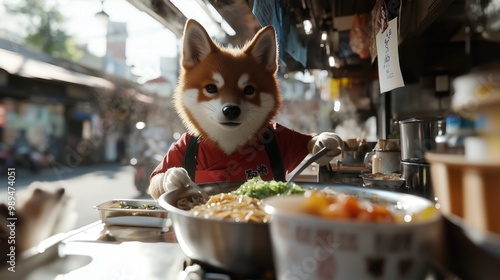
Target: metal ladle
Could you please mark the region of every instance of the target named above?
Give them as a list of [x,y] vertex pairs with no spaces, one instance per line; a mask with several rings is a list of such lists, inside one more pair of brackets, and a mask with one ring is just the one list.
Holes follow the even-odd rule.
[[[287,183],[293,182],[294,179],[309,166],[318,159],[320,158],[330,151],[331,150],[326,147],[324,147],[315,154],[310,157],[297,169],[295,171],[289,178],[287,181]],[[190,180],[186,187],[190,187],[194,189],[201,195],[205,202],[209,199],[208,195],[204,192],[200,186],[191,180]],[[341,153],[340,152],[335,155],[336,156]]]
[[327,147],[323,147],[323,148],[313,155],[308,159],[297,169],[295,171],[289,178],[287,181],[287,183],[291,183],[297,176],[309,166],[318,159],[325,155],[329,150]]
[[209,196],[203,191],[201,187],[190,179],[187,185],[187,187],[190,187],[196,190],[202,197],[204,201],[205,202],[209,200]]

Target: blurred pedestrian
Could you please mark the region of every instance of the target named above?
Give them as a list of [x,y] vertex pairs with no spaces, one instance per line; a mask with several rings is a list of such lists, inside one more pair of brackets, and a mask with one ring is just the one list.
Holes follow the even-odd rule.
[[19,131],[19,134],[15,141],[13,149],[14,149],[14,153],[16,158],[16,163],[17,163],[26,168],[27,168],[33,172],[37,172],[38,170],[36,161],[32,157],[32,148],[30,143],[26,135],[26,131],[24,129]]

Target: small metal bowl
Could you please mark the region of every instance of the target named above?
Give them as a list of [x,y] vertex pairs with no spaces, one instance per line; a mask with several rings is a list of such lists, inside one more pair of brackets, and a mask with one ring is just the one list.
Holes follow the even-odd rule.
[[382,174],[373,174],[362,174],[361,176],[363,180],[365,188],[366,187],[381,189],[392,189],[390,190],[398,189],[404,186],[407,181],[398,174],[398,177],[392,176],[390,175],[397,175],[395,174],[386,175]]

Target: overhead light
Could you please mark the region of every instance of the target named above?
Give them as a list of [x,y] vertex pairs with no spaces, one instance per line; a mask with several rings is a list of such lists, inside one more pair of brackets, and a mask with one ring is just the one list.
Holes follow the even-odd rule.
[[331,23],[330,25],[331,19],[330,17],[323,17],[321,27],[320,26],[321,34],[321,41],[327,41],[328,37],[328,33],[331,28]]
[[329,65],[331,67],[335,67],[336,65],[336,61],[334,56],[332,55],[330,55],[328,59]]
[[222,30],[223,29],[226,33],[227,35],[232,36],[236,35],[236,32],[224,19],[221,23]]
[[213,19],[219,23],[220,23],[221,27],[226,33],[227,35],[232,36],[236,35],[236,32],[223,18],[217,10],[211,3],[204,1],[204,2],[209,13],[212,17]]
[[321,41],[326,41],[328,37],[327,31],[322,31],[321,34]]
[[311,20],[307,19],[306,19],[304,20],[303,21],[303,25],[305,33],[306,34],[308,35],[312,34],[313,30],[313,26]]
[[146,127],[146,123],[142,121],[140,121],[136,123],[136,129],[141,130],[145,128]]
[[308,35],[312,34],[313,30],[313,25],[311,20],[310,11],[308,8],[306,3],[305,0],[303,0],[301,1],[302,5],[302,13],[303,27],[306,35]]
[[220,14],[211,3],[205,3],[208,10],[212,16],[217,22],[221,23],[223,21],[223,17]]
[[102,11],[101,11],[97,13],[96,12],[95,17],[100,24],[103,25],[107,25],[107,24],[109,21],[109,16],[106,12]]
[[95,17],[96,19],[101,25],[106,26],[109,21],[109,16],[104,10],[104,0],[102,0],[101,3],[101,11],[95,14]]
[[331,48],[330,44],[326,44],[325,51],[327,57],[328,55],[328,63],[330,67],[338,67],[339,65],[337,63],[335,56],[334,51],[331,50],[332,46]]
[[328,38],[328,34],[327,31],[323,31],[322,30],[321,35],[320,39],[321,37],[320,46],[321,48],[325,47],[325,43],[326,43]]
[[309,71],[305,70],[303,71],[305,72],[299,71],[297,71],[294,75],[294,79],[300,81],[304,83],[313,83],[315,80],[313,75],[311,75]]
[[337,99],[334,103],[334,105],[333,109],[335,112],[339,112],[341,107],[341,102],[338,100]]
[[307,4],[305,0],[302,0],[302,26],[304,27],[304,31],[306,34],[307,35],[311,35],[313,30],[313,27],[311,19],[311,15],[307,6]]

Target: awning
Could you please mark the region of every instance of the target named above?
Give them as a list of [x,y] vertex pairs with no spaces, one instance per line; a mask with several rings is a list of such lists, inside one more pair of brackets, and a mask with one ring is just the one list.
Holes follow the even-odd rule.
[[134,98],[139,101],[145,103],[152,104],[156,101],[155,100],[153,97],[143,94],[137,90],[135,89],[127,89],[123,92],[127,95]]
[[8,73],[28,78],[34,78],[64,82],[104,89],[112,91],[116,88],[114,83],[105,79],[98,77],[77,72],[55,65],[44,62],[31,59],[25,57],[20,54],[3,49],[0,49],[0,68],[5,69]]
[[0,49],[0,67],[10,74],[30,78],[34,78],[75,84],[102,89],[112,92],[117,90],[124,93],[126,95],[132,97],[141,102],[150,104],[154,103],[154,98],[140,92],[140,91],[133,88],[122,89],[123,87],[116,86],[116,83],[107,79],[74,71],[63,67],[26,57],[18,53],[3,49]]

